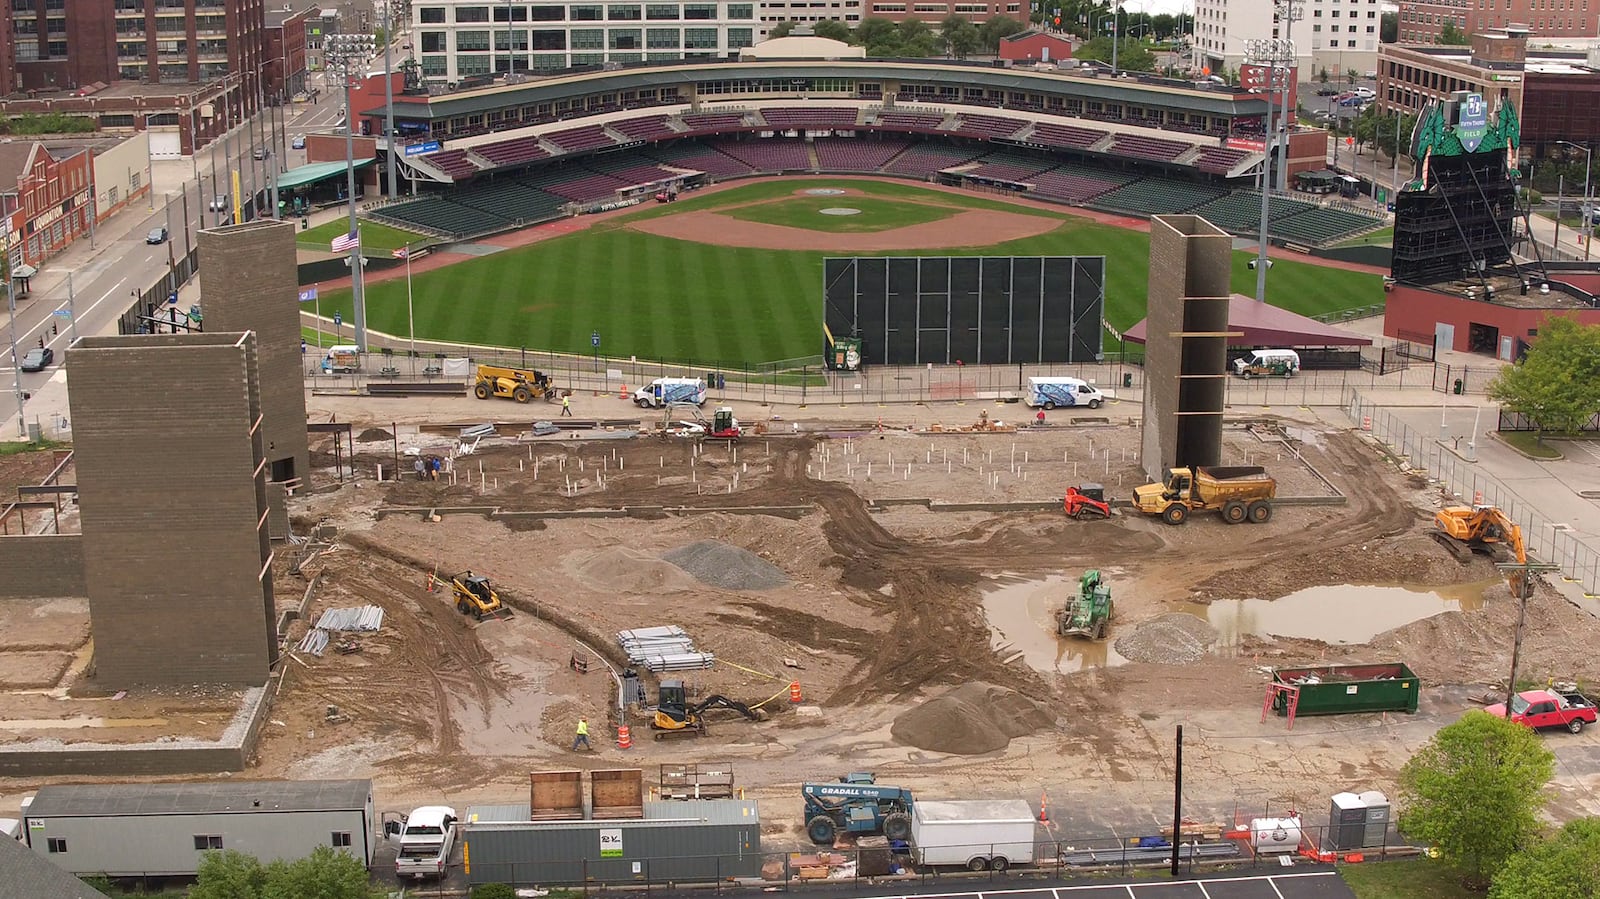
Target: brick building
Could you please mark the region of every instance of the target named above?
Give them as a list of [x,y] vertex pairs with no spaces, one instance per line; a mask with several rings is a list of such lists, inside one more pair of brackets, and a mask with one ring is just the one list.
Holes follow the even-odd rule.
[[[79,338],[67,355],[85,574],[94,641],[95,679],[117,690],[131,685],[263,684],[276,657],[265,463],[254,334],[220,333]],[[181,476],[163,476],[176,445],[185,448]],[[204,576],[182,576],[198,559],[204,559]]]
[[0,143],[0,216],[13,260],[36,267],[88,232],[93,193],[93,154],[87,149],[51,151],[39,142]]
[[1001,39],[999,46],[999,58],[1016,62],[1056,61],[1070,59],[1072,55],[1072,43],[1067,36],[1030,29]]
[[265,13],[263,85],[266,96],[269,100],[285,101],[306,90],[309,67],[307,50],[311,23],[321,17],[316,6],[306,6],[301,9],[275,9]]
[[1453,0],[1401,0],[1398,9],[1398,41],[1403,44],[1434,44],[1446,24],[1454,24],[1461,33],[1471,35],[1484,31],[1521,25],[1536,37],[1580,38],[1600,36],[1600,4],[1591,9],[1591,0]]

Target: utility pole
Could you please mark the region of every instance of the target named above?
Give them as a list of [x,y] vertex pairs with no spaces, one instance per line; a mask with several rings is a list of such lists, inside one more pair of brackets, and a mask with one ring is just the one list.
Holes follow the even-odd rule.
[[374,52],[372,34],[330,34],[325,40],[325,56],[329,68],[344,79],[345,97],[347,185],[349,218],[349,233],[357,237],[350,251],[349,265],[351,269],[354,341],[361,352],[366,350],[366,322],[362,255],[357,218],[356,191],[353,138],[355,124],[353,110],[352,86],[356,70],[367,62]]
[[1179,848],[1182,842],[1182,771],[1183,727],[1180,723],[1176,728],[1176,736],[1174,788],[1173,834],[1171,839],[1172,851],[1170,861],[1170,876],[1177,877],[1180,873],[1180,865]]
[[1495,567],[1506,574],[1514,596],[1519,602],[1518,618],[1514,633],[1513,651],[1505,698],[1505,706],[1508,719],[1511,713],[1511,702],[1517,691],[1516,686],[1521,647],[1524,634],[1527,603],[1532,594],[1534,573],[1560,571],[1559,565],[1534,563],[1525,560],[1517,563],[1498,563]]
[[[11,359],[14,376],[14,388],[17,410],[18,437],[26,438],[24,398],[20,377],[20,357],[18,352],[16,326],[17,312],[15,298],[15,264],[11,252],[13,233],[11,226],[11,209],[6,209],[5,216],[4,270],[6,274],[5,285],[10,315],[10,326]],[[2,196],[9,196],[15,203],[20,203],[20,193],[10,193]]]

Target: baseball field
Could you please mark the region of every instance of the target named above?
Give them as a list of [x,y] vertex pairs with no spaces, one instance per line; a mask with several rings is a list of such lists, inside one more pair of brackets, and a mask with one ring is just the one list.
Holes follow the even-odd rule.
[[[729,369],[820,352],[822,259],[834,255],[1103,255],[1107,258],[1106,319],[1120,330],[1144,317],[1149,237],[1141,231],[1100,224],[1081,217],[984,196],[867,179],[775,179],[688,195],[676,203],[644,206],[595,221],[591,226],[522,246],[484,246],[452,263],[414,274],[410,289],[418,338],[589,354],[593,332],[602,334],[603,354],[715,365]],[[1372,274],[1279,259],[1268,276],[1268,302],[1313,316],[1381,301],[1381,278]],[[402,277],[367,284],[369,326],[401,337],[408,333],[407,281]],[[1246,266],[1253,253],[1235,252],[1233,290],[1254,295],[1256,275]],[[324,317],[338,310],[350,321],[349,290],[326,292],[320,304]]]

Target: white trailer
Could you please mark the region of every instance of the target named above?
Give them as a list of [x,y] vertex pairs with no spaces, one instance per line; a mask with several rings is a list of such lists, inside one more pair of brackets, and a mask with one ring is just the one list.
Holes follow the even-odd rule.
[[25,804],[23,814],[27,846],[71,874],[118,876],[193,876],[207,850],[235,849],[269,863],[276,860],[295,861],[323,845],[353,855],[370,868],[377,834],[370,779],[326,781],[256,781],[44,786]]
[[1034,863],[1036,821],[1028,804],[1022,800],[960,800],[938,801],[916,800],[913,807],[912,838],[915,860],[922,866],[962,866],[974,871],[991,870],[1002,871],[1013,865]]

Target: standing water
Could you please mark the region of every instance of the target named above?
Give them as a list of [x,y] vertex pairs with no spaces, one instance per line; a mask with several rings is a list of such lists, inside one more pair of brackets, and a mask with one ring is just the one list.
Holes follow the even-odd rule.
[[1184,610],[1206,619],[1221,635],[1213,650],[1225,654],[1237,648],[1243,636],[1267,636],[1319,640],[1331,644],[1362,644],[1385,631],[1446,612],[1475,610],[1482,606],[1484,590],[1501,581],[1494,580],[1438,587],[1405,585],[1336,585],[1307,588],[1273,600],[1248,599],[1186,604]]
[[[1002,575],[994,579],[994,585],[984,592],[982,603],[991,634],[991,646],[1000,660],[1010,659],[1021,653],[1020,661],[1041,672],[1070,673],[1089,668],[1121,665],[1127,661],[1111,647],[1112,640],[1095,641],[1074,637],[1060,637],[1057,633],[1056,615],[1070,595],[1077,590],[1077,578],[1058,576],[1030,579]],[[1114,638],[1118,619],[1112,618],[1112,634]]]

